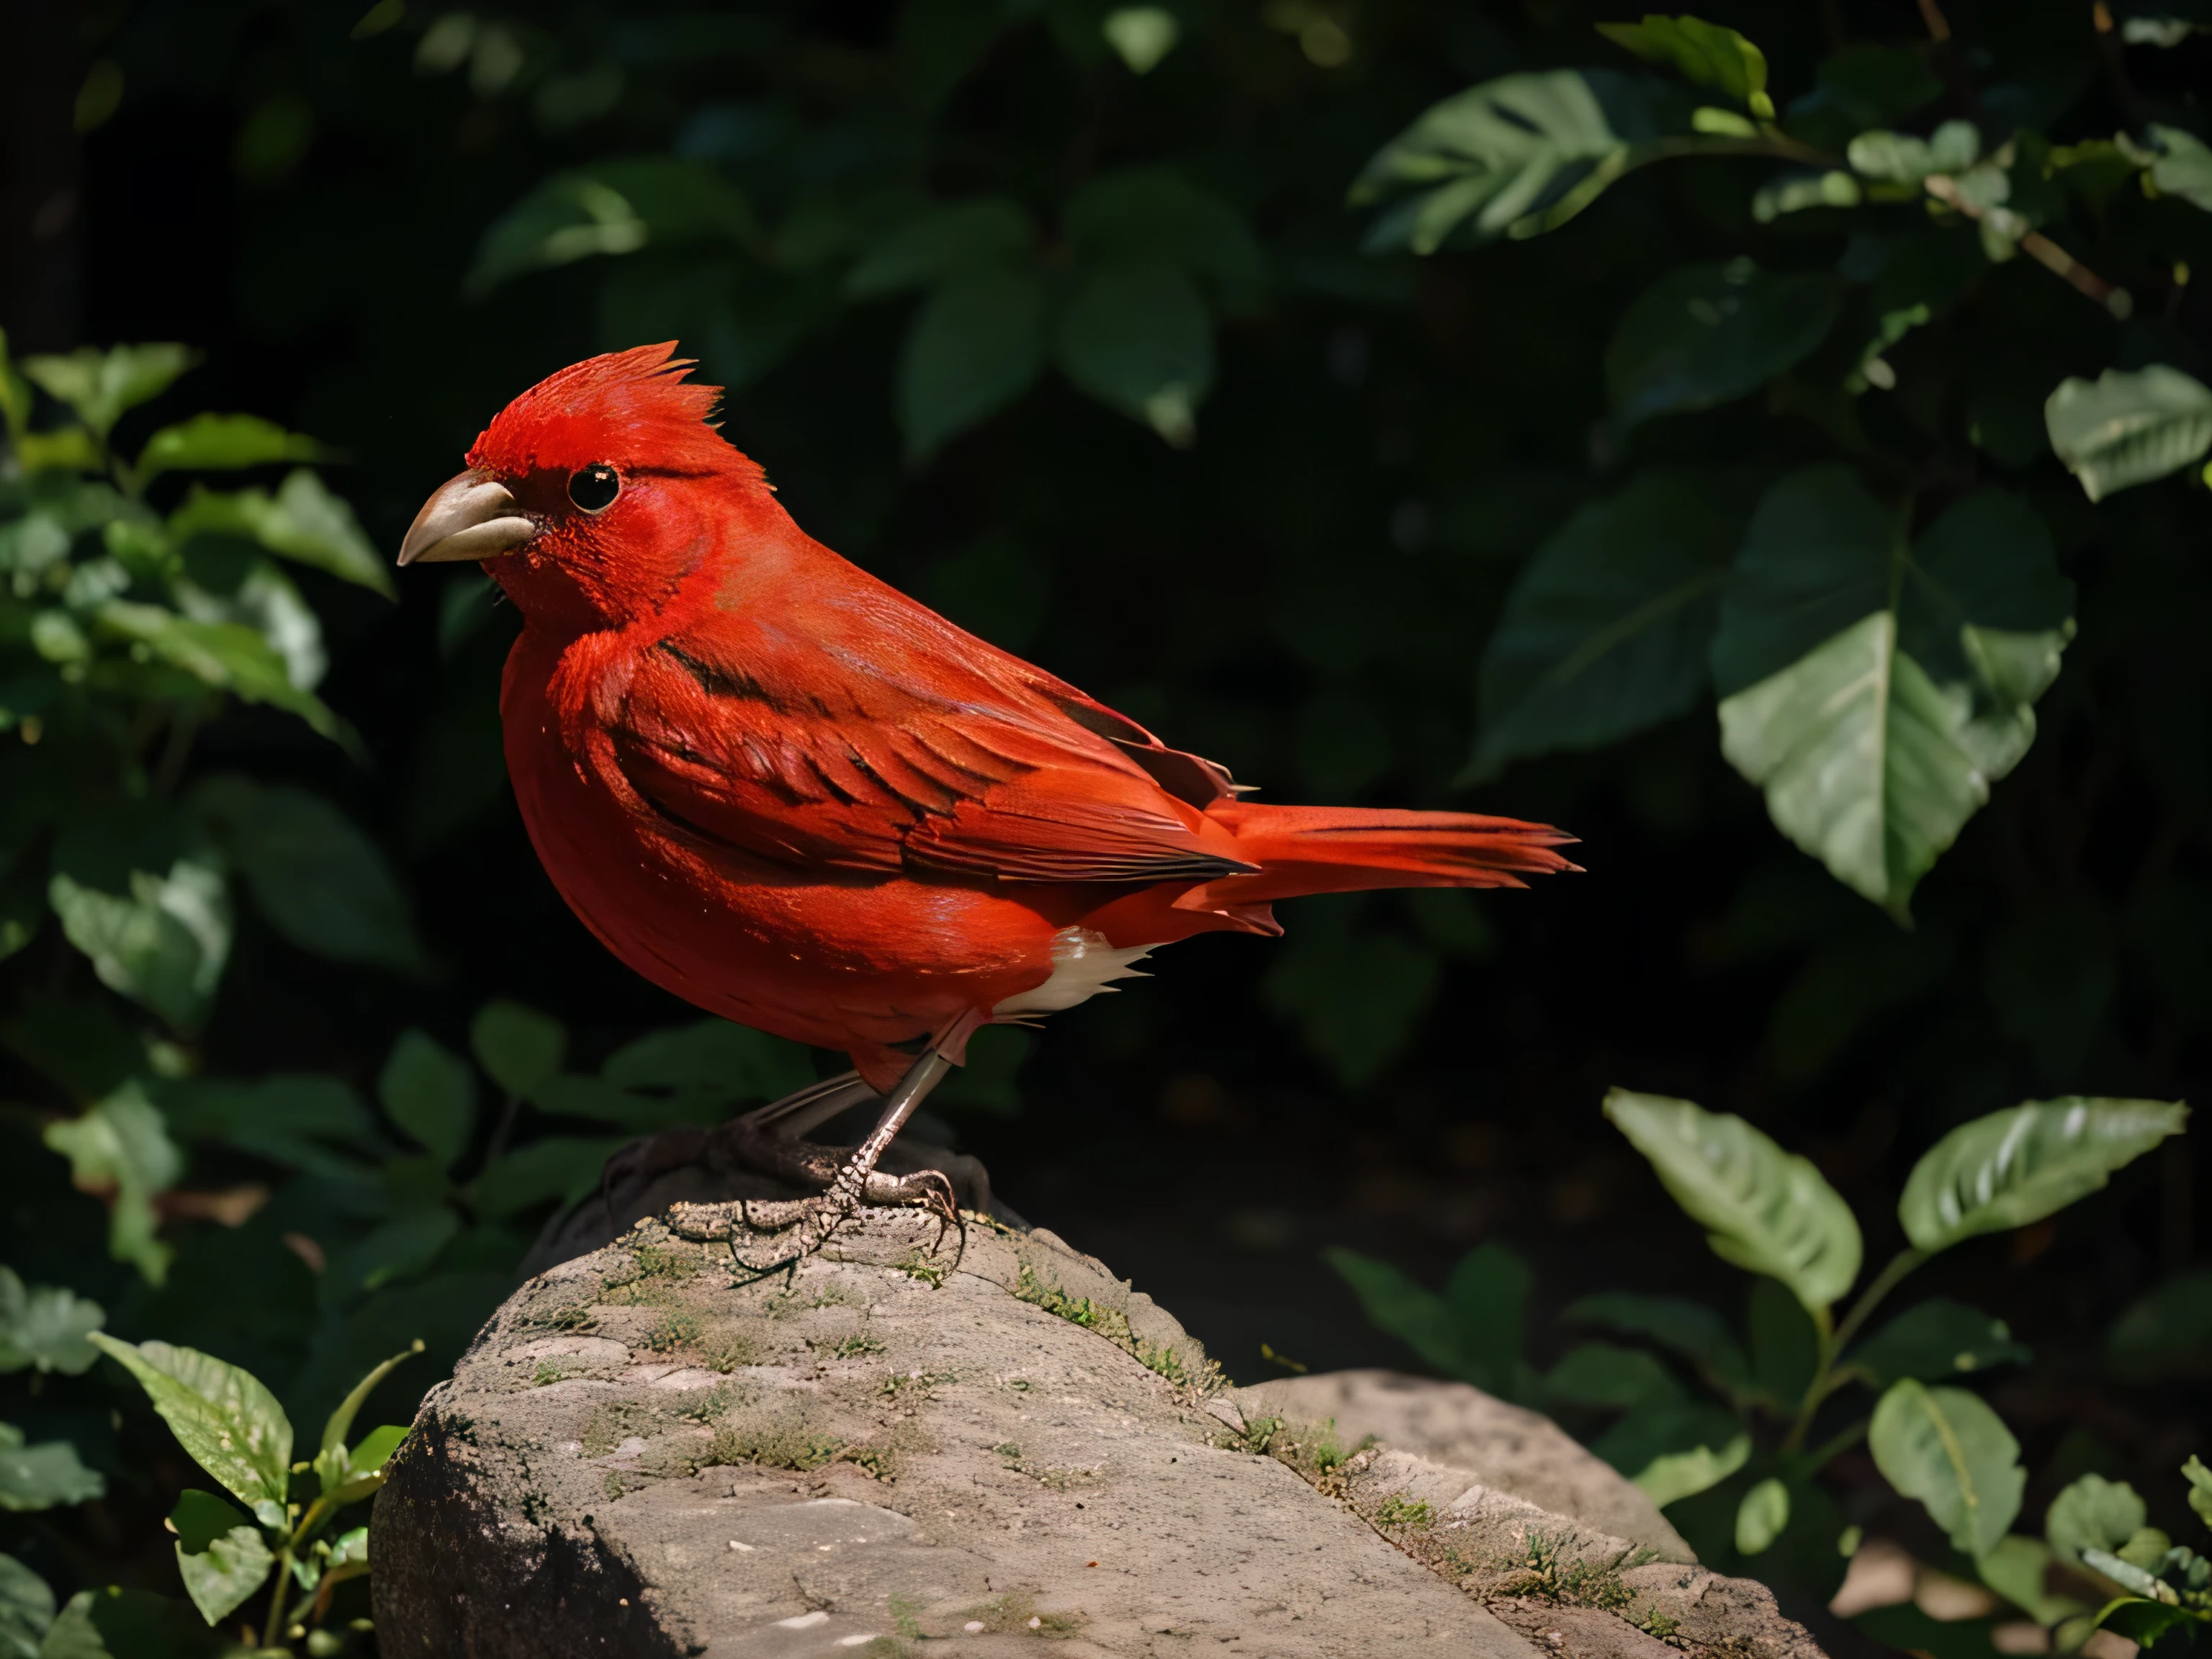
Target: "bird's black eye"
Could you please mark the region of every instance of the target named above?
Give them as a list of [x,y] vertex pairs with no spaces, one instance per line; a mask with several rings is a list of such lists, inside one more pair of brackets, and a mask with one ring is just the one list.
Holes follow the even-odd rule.
[[613,466],[605,464],[594,464],[580,469],[572,474],[568,484],[568,495],[575,506],[588,513],[596,514],[611,505],[618,496],[622,485],[620,475]]

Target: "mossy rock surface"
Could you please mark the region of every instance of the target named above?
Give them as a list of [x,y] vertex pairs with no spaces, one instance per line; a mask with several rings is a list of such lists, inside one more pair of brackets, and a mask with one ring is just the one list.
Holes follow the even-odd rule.
[[[1486,1606],[1486,1585],[1510,1597],[1528,1586],[1470,1583],[1422,1542],[1473,1477],[1389,1504],[1369,1453],[1351,1487],[1340,1468],[1316,1480],[1310,1453],[1255,1429],[1195,1341],[1167,1313],[1050,1234],[971,1221],[964,1246],[911,1212],[874,1212],[794,1271],[761,1279],[734,1269],[726,1246],[687,1242],[656,1220],[531,1279],[501,1308],[449,1380],[429,1393],[376,1506],[374,1589],[380,1650],[395,1659],[531,1656],[987,1656],[1039,1649],[1073,1655],[1459,1656],[1493,1659],[1628,1649],[1522,1635]],[[1603,1632],[1653,1639],[1601,1608]],[[1393,1466],[1391,1492],[1423,1484]]]

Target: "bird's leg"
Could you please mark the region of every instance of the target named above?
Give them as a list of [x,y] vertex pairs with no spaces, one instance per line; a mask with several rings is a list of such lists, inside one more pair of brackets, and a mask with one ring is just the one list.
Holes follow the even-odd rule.
[[[874,1093],[853,1075],[833,1079],[748,1115],[727,1127],[732,1150],[744,1162],[798,1183],[825,1187],[819,1197],[781,1202],[745,1200],[718,1205],[678,1204],[671,1208],[670,1224],[682,1236],[728,1239],[741,1266],[764,1272],[813,1253],[862,1204],[922,1203],[948,1225],[958,1224],[951,1184],[941,1173],[931,1170],[897,1178],[877,1171],[876,1164],[918,1106],[950,1071],[952,1063],[934,1046],[926,1049],[886,1097],[877,1124],[858,1149],[833,1170],[831,1151],[800,1141],[795,1136]],[[756,1251],[738,1243],[733,1222],[746,1227],[793,1228],[790,1235]]]

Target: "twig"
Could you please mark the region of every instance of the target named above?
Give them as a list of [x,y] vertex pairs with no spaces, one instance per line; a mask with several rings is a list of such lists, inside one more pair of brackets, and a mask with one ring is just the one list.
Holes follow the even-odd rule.
[[[2016,234],[2020,248],[2119,319],[2132,314],[2133,301],[2128,291],[2106,281],[2037,230],[2024,228]],[[1979,222],[1989,221],[2005,234],[2013,234],[2012,223],[2025,223],[2008,209],[1986,210],[1967,199],[1950,176],[1939,173],[1928,175],[1922,182],[1928,193],[1960,213]]]
[[1939,46],[1947,45],[1952,39],[1952,30],[1936,0],[1918,0],[1918,9],[1931,40]]

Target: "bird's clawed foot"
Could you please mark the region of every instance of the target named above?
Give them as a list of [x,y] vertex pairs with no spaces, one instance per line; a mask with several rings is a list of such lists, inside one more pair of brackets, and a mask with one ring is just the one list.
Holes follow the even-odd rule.
[[872,1171],[857,1197],[849,1183],[840,1180],[819,1195],[792,1200],[741,1200],[712,1204],[678,1202],[669,1210],[668,1224],[678,1236],[696,1240],[729,1243],[736,1264],[749,1272],[765,1273],[787,1267],[819,1250],[863,1206],[913,1206],[935,1216],[939,1226],[929,1250],[934,1256],[950,1231],[965,1232],[950,1181],[938,1170],[922,1170],[900,1177]]

